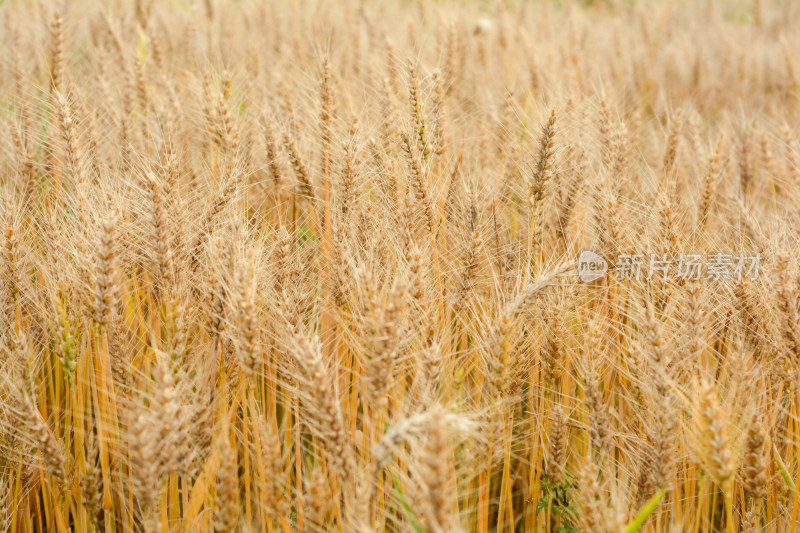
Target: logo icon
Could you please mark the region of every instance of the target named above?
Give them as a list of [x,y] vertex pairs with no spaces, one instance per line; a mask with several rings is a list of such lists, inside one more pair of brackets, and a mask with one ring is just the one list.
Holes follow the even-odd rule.
[[602,255],[591,251],[583,251],[578,258],[578,277],[583,283],[588,283],[598,279],[606,275],[608,271],[608,264]]

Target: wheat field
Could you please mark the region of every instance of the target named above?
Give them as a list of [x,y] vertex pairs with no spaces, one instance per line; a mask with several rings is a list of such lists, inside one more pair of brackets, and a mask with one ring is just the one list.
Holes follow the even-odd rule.
[[422,0],[317,2],[189,0],[0,2],[0,324],[0,529],[4,532],[478,532],[797,532],[800,506],[800,113],[800,5],[789,0],[426,1]]

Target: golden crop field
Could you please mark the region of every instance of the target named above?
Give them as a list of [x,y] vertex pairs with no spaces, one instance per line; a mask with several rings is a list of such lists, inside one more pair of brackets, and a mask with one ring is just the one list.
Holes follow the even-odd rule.
[[281,1],[164,0],[43,2],[4,0],[0,13],[0,532],[40,532],[645,533],[798,532],[800,505],[800,3],[793,0]]

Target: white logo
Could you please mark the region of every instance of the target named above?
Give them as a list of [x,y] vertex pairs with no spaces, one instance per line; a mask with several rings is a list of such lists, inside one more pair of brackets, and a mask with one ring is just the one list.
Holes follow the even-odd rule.
[[608,271],[608,264],[602,256],[592,251],[584,251],[579,255],[578,262],[578,276],[582,282],[588,283],[605,276]]

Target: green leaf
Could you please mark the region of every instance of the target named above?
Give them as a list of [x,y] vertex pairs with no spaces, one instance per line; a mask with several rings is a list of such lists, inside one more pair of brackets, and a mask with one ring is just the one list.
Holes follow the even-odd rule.
[[782,461],[778,452],[777,447],[774,447],[774,453],[775,463],[778,467],[783,478],[785,482],[792,492],[797,493],[797,488],[791,476],[786,467]]
[[665,494],[665,490],[661,489],[645,504],[631,522],[624,528],[622,533],[636,533],[644,524],[652,513],[653,513],[660,503]]
[[299,237],[304,241],[316,241],[316,236],[311,229],[302,224],[298,228]]
[[548,504],[548,500],[547,496],[543,496],[539,501],[537,504],[536,508],[536,512],[537,514],[542,511],[546,509]]
[[392,473],[393,484],[398,495],[398,499],[409,522],[414,531],[418,533],[425,533],[424,529],[417,519],[415,513],[409,504],[403,493],[400,483],[396,475]]

